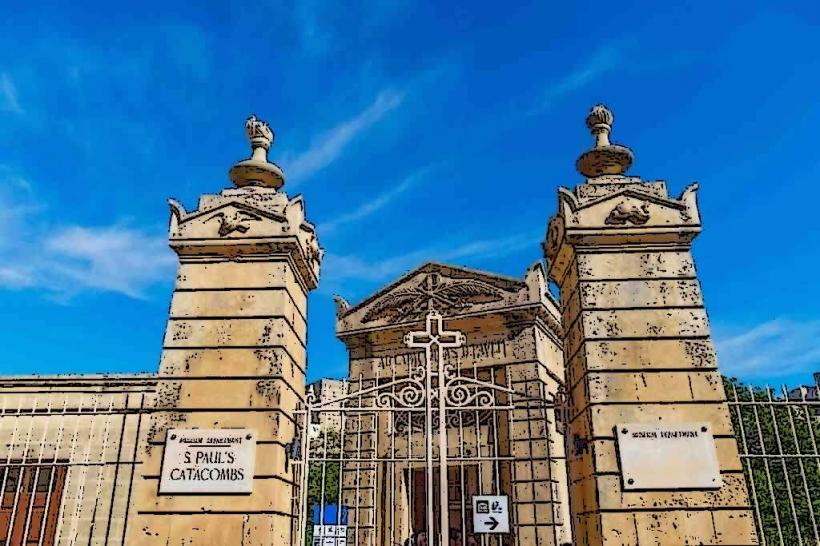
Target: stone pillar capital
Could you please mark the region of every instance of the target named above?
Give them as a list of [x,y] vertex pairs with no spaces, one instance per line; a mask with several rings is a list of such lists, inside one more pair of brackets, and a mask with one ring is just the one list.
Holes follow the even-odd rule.
[[271,188],[250,186],[242,188],[226,189],[215,195],[202,195],[196,210],[190,212],[172,198],[169,202],[172,211],[169,232],[169,244],[178,255],[182,263],[209,260],[226,261],[267,261],[281,256],[292,262],[300,282],[306,290],[314,289],[318,285],[319,270],[323,253],[316,237],[315,227],[305,219],[304,202],[301,196],[290,199],[283,193]]
[[692,184],[677,198],[670,198],[664,181],[643,182],[639,177],[613,176],[600,178],[579,185],[572,191],[565,188],[559,188],[558,211],[550,221],[543,248],[549,264],[549,276],[560,283],[571,255],[582,246],[606,251],[606,247],[622,249],[626,246],[650,248],[664,246],[688,247],[701,230],[700,218],[696,200],[697,184]]

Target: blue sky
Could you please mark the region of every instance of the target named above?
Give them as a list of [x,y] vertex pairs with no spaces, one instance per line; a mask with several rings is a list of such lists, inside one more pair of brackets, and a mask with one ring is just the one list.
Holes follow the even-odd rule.
[[582,121],[592,104],[604,102],[616,113],[613,140],[630,146],[637,156],[630,174],[667,181],[674,195],[696,179],[705,231],[695,243],[695,254],[723,370],[753,381],[794,384],[820,369],[820,257],[816,211],[820,197],[817,153],[820,9],[810,3],[624,3],[610,4],[468,2],[198,2],[165,2],[20,3],[0,21],[0,304],[1,374],[156,371],[176,263],[166,244],[169,196],[194,208],[198,195],[227,187],[227,168],[248,153],[241,124],[251,111],[271,123],[278,135],[270,156],[286,169],[288,194],[302,193],[326,253],[322,283],[310,301],[309,375],[344,375],[345,349],[334,337],[333,292],[355,302],[424,261],[433,259],[518,276],[538,258],[547,220],[556,208],[556,187],[577,185],[574,159],[592,143]]

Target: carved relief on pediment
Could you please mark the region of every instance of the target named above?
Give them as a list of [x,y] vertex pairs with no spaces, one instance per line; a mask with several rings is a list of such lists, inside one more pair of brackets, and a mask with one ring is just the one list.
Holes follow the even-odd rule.
[[431,308],[443,313],[457,313],[477,305],[501,301],[505,299],[504,290],[484,281],[473,278],[450,278],[437,273],[428,273],[415,286],[398,288],[376,300],[363,316],[362,322],[366,323],[381,320],[391,323],[419,319]]
[[605,224],[610,225],[624,225],[628,223],[635,225],[643,225],[649,220],[650,216],[647,204],[629,206],[625,203],[621,202],[611,211],[605,220]]
[[215,213],[206,220],[206,222],[214,221],[218,223],[218,228],[217,232],[220,237],[224,237],[234,232],[245,234],[250,228],[250,224],[261,220],[260,216],[247,211],[236,209]]

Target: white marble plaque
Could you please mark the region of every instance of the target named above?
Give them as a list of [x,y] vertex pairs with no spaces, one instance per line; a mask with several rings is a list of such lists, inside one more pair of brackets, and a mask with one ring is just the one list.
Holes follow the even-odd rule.
[[166,439],[159,488],[159,494],[252,494],[256,444],[256,431],[248,429],[168,429]]
[[660,425],[642,423],[620,424],[617,428],[618,449],[624,490],[716,489],[722,485],[714,440],[709,423],[691,423]]
[[508,498],[506,495],[484,496],[476,495],[472,497],[473,514],[473,531],[477,533],[502,534],[510,532],[509,519]]

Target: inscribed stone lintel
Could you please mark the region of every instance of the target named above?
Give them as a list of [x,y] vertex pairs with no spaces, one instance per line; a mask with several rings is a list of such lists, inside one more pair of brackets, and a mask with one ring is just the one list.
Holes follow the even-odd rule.
[[722,484],[715,443],[709,423],[684,423],[664,425],[637,423],[618,424],[617,431],[617,442],[624,490],[672,490],[719,489]]

